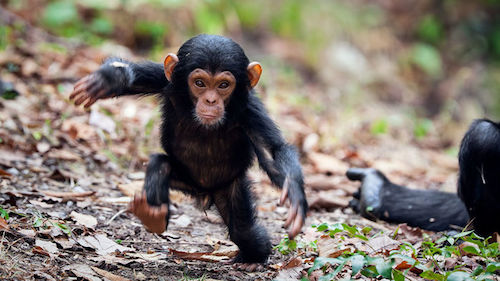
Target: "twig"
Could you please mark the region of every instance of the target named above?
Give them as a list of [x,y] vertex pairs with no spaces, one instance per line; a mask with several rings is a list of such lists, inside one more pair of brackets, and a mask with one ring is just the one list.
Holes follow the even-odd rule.
[[127,209],[123,209],[119,211],[114,215],[107,221],[106,225],[109,225],[114,219],[122,214],[127,211]]

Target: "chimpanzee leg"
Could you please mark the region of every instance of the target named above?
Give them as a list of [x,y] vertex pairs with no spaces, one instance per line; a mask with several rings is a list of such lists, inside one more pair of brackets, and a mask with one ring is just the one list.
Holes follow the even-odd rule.
[[169,177],[171,168],[168,160],[168,156],[164,154],[152,154],[150,158],[145,177],[144,189],[142,194],[137,194],[132,202],[130,203],[129,210],[137,216],[148,230],[155,233],[161,233],[166,229],[170,215],[169,209]]
[[357,180],[362,182],[359,193],[350,203],[351,207],[365,217],[371,219],[381,219],[389,222],[398,223],[408,223],[408,225],[430,230],[437,231],[450,230],[457,226],[464,227],[467,223],[469,217],[466,209],[464,205],[456,194],[430,190],[417,190],[394,184],[387,179],[382,173],[374,169],[353,168],[348,170],[347,175],[350,180]]
[[151,154],[149,162],[147,168],[145,177],[144,190],[147,195],[147,201],[150,205],[155,206],[160,206],[163,204],[169,204],[169,177],[171,169],[168,158],[167,154]]
[[239,263],[265,263],[271,252],[271,246],[270,239],[265,229],[256,223],[255,208],[250,188],[250,182],[245,176],[233,182],[231,186],[214,193],[214,202],[219,212],[228,228],[231,240],[238,246],[240,251],[234,262]]

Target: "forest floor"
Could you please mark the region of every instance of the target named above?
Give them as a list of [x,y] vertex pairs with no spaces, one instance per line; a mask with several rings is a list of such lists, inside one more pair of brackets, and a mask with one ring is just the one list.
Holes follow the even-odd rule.
[[[225,263],[237,253],[237,249],[229,240],[226,229],[214,210],[202,211],[196,208],[190,198],[176,192],[172,192],[173,212],[168,230],[160,235],[148,233],[136,218],[125,211],[131,196],[142,187],[148,154],[160,151],[158,134],[159,116],[156,100],[150,98],[138,99],[126,98],[100,101],[88,111],[74,105],[67,99],[75,81],[97,68],[100,61],[111,51],[78,45],[62,50],[52,43],[28,38],[25,43],[8,49],[0,54],[2,96],[0,102],[0,200],[2,218],[0,222],[0,279],[72,280],[172,280],[200,278],[204,280],[296,280],[310,268],[315,253],[306,250],[287,255],[274,251],[264,271],[250,273],[237,270]],[[456,158],[431,145],[418,146],[400,141],[390,136],[374,136],[370,130],[351,132],[355,145],[340,141],[333,152],[325,152],[318,145],[318,132],[306,123],[308,111],[284,111],[272,116],[300,151],[305,175],[306,191],[311,210],[298,240],[307,243],[322,238],[310,225],[325,223],[345,223],[362,227],[368,226],[391,236],[398,229],[406,229],[396,237],[401,243],[411,238],[413,243],[423,240],[423,233],[405,227],[367,220],[352,212],[347,205],[358,184],[347,180],[345,173],[349,166],[376,167],[388,175],[392,181],[418,188],[440,189],[454,192],[457,173]],[[278,245],[286,232],[283,226],[288,208],[277,206],[279,191],[271,186],[267,177],[255,167],[251,171],[256,196],[259,221],[268,229],[273,245]],[[375,246],[374,251],[389,247],[387,243]],[[319,249],[327,252],[332,245],[324,245]],[[121,48],[111,47],[114,53]]]

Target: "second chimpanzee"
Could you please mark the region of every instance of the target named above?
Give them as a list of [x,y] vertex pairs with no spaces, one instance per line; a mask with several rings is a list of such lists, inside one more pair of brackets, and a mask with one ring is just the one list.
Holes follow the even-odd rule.
[[240,251],[234,262],[251,264],[247,269],[256,267],[254,263],[266,262],[271,250],[271,245],[267,232],[256,221],[250,181],[247,172],[256,155],[261,167],[269,176],[273,184],[282,189],[281,205],[287,198],[292,205],[285,226],[290,226],[289,235],[293,238],[300,230],[304,222],[308,207],[303,188],[303,177],[296,150],[284,140],[280,132],[253,91],[260,77],[262,69],[259,63],[249,61],[241,47],[231,39],[214,35],[199,35],[185,42],[176,54],[168,54],[163,65],[149,62],[135,63],[115,58],[107,60],[97,71],[81,79],[76,85],[71,97],[77,105],[85,103],[86,108],[97,100],[124,95],[159,93],[162,103],[161,143],[166,153],[152,155],[147,168],[143,194],[136,195],[129,208],[141,221],[149,231],[160,233],[167,228],[169,217],[169,188],[177,189],[196,197],[207,207],[214,203],[228,229],[231,240],[238,245]]
[[458,194],[424,190],[415,190],[393,184],[381,173],[373,169],[352,168],[347,173],[348,179],[363,181],[360,190],[350,204],[353,208],[367,218],[376,219],[382,219],[390,222],[403,223],[431,230],[438,231],[451,229],[455,226],[464,227],[468,222],[470,217],[472,225],[476,232],[482,235],[487,236],[500,231],[500,124],[484,119],[473,121],[462,141],[459,153],[459,167]]

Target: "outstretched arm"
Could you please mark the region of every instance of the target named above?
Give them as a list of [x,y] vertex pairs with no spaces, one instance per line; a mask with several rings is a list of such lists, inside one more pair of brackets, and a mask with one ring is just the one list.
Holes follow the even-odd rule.
[[98,70],[84,77],[76,83],[70,99],[74,100],[76,105],[85,104],[84,107],[89,107],[99,99],[103,99],[125,95],[148,94],[154,94],[160,92],[164,87],[168,85],[168,81],[165,76],[163,64],[150,62],[134,63],[118,58],[108,58]]
[[291,206],[285,226],[286,227],[290,226],[289,237],[293,239],[300,231],[305,221],[308,206],[303,187],[304,184],[302,172],[297,152],[293,146],[285,142],[278,128],[270,118],[265,110],[263,105],[257,97],[250,95],[248,106],[248,110],[244,127],[253,144],[260,166],[268,175],[273,184],[282,189],[282,194],[280,200],[280,204],[284,204],[286,199],[290,200]]

